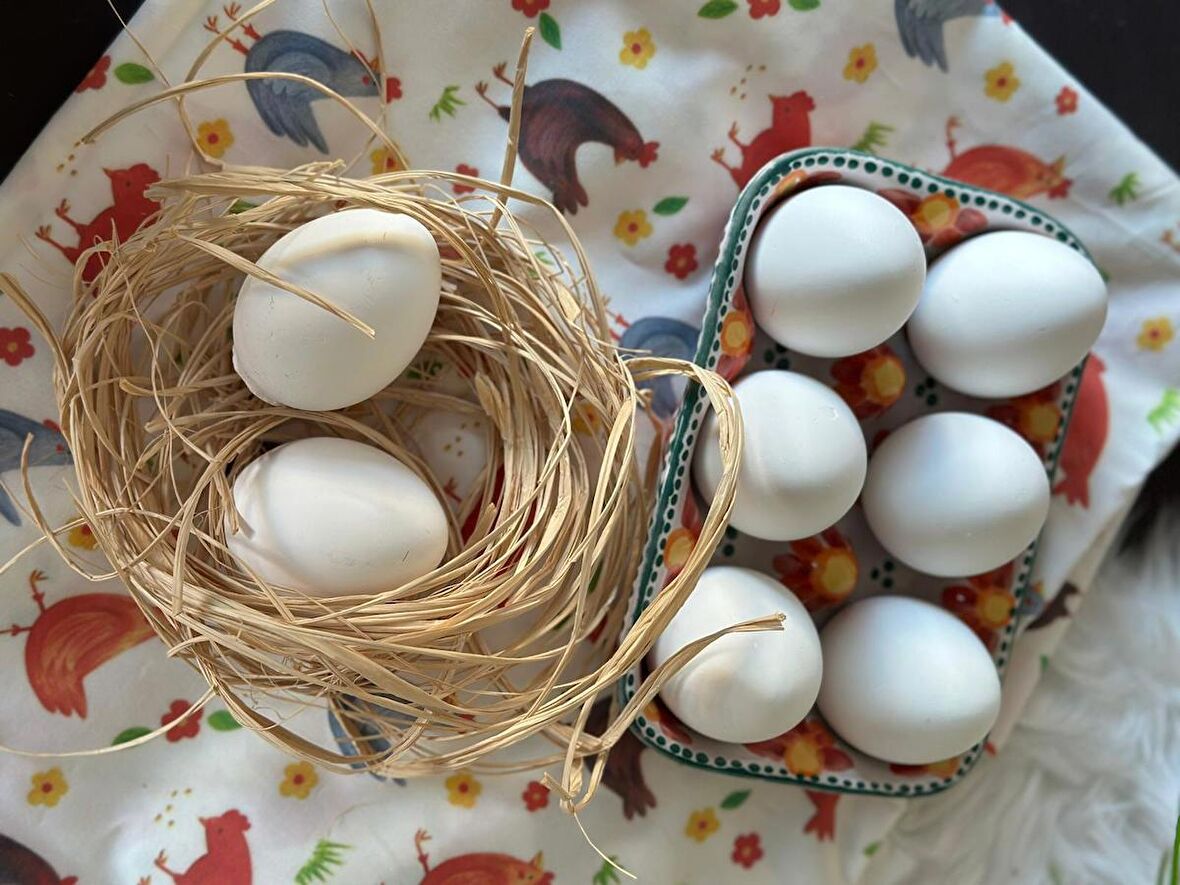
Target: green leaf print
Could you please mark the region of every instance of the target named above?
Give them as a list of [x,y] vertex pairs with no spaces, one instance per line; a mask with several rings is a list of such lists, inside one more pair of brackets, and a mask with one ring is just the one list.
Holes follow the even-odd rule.
[[316,843],[311,856],[298,871],[294,878],[295,885],[309,885],[313,882],[322,882],[331,878],[336,871],[331,868],[343,865],[344,861],[343,853],[353,847],[346,844],[334,842],[322,838]]
[[894,131],[894,127],[874,121],[869,123],[859,140],[852,145],[853,149],[869,153],[876,153],[877,149],[887,146],[887,136]]
[[682,210],[689,200],[689,197],[679,196],[671,196],[661,199],[653,208],[653,213],[663,216],[670,216],[675,214]]
[[875,841],[868,844],[863,850],[864,855],[870,857],[874,855],[879,849],[881,844],[880,841]]
[[442,114],[453,117],[458,107],[467,103],[458,97],[457,93],[460,87],[456,85],[447,85],[437,103],[433,105],[429,113],[429,117],[439,123]]
[[150,733],[151,729],[141,726],[134,726],[125,729],[118,734],[112,742],[112,745],[119,745],[136,739]]
[[114,71],[115,76],[121,83],[131,85],[149,82],[155,79],[153,72],[142,65],[131,62],[126,62],[117,66]]
[[733,810],[739,808],[748,798],[750,794],[751,790],[743,790],[731,793],[720,803],[720,807],[725,810]]
[[707,19],[721,19],[731,14],[738,9],[738,4],[732,0],[710,0],[698,10],[698,16]]
[[803,12],[814,10],[820,6],[820,0],[787,0],[792,9]]
[[1108,194],[1109,198],[1119,206],[1138,199],[1140,182],[1137,173],[1131,172],[1126,174]]
[[604,861],[598,871],[593,875],[592,880],[593,885],[610,885],[621,882],[616,868],[618,861],[617,856],[612,855],[608,860]]
[[241,199],[236,199],[227,211],[227,214],[238,214],[252,208],[256,208],[256,204],[250,203]]
[[221,710],[212,713],[207,717],[207,721],[210,727],[218,731],[230,731],[240,729],[242,726],[233,716],[228,710]]
[[542,12],[539,17],[539,28],[542,39],[549,45],[558,50],[562,48],[560,27],[554,18],[546,12]]
[[1163,434],[1168,426],[1180,420],[1180,389],[1168,388],[1164,390],[1160,402],[1146,415],[1149,423],[1157,433]]

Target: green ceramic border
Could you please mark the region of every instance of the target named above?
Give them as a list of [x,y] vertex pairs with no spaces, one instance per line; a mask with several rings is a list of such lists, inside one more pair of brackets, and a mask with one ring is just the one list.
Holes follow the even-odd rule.
[[[941,192],[966,206],[989,211],[989,230],[997,212],[1005,226],[1049,234],[1093,260],[1076,236],[1056,218],[1022,201],[863,152],[840,148],[809,148],[782,155],[763,167],[741,191],[723,232],[723,244],[714,269],[694,363],[715,369],[720,353],[718,326],[732,305],[740,259],[748,241],[755,213],[773,194],[774,187],[792,171],[862,172],[927,196]],[[983,741],[965,754],[952,778],[897,782],[865,781],[833,774],[799,777],[782,766],[706,754],[669,740],[640,714],[631,729],[644,744],[687,765],[752,778],[793,783],[815,789],[864,795],[903,796],[932,795],[958,783],[975,765],[984,747]],[[677,504],[705,406],[700,385],[688,385],[664,461],[659,492],[625,630],[626,631],[658,591],[663,569],[662,545],[677,515]],[[1047,456],[1047,474],[1054,480],[1065,435],[1072,414],[1084,360],[1064,380],[1061,402],[1063,419]],[[1038,535],[1026,551],[1012,585],[1018,606],[1026,595],[1040,539]],[[1002,634],[993,658],[1001,678],[1006,668],[1020,619],[1014,617]],[[635,695],[638,666],[621,678],[618,691],[622,704]]]

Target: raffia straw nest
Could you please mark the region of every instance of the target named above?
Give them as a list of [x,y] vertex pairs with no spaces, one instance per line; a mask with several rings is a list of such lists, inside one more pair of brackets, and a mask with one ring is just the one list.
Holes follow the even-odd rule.
[[[79,521],[51,527],[25,481],[31,515],[66,562],[89,579],[119,577],[172,654],[193,665],[240,722],[294,755],[348,771],[358,766],[384,776],[429,775],[462,769],[509,770],[563,763],[560,783],[545,775],[568,811],[582,807],[594,793],[607,752],[669,675],[724,630],[691,645],[652,675],[596,736],[584,730],[592,705],[640,660],[689,594],[720,538],[732,504],[742,437],[736,403],[724,379],[689,363],[640,357],[626,361],[611,343],[603,302],[581,247],[560,213],[544,200],[495,182],[444,172],[404,171],[361,180],[343,178],[340,164],[318,163],[287,170],[244,168],[162,181],[152,193],[164,205],[155,221],[123,243],[102,244],[106,265],[91,285],[75,275],[75,305],[59,335],[9,275],[0,275],[0,285],[29,315],[56,351],[55,390],[76,469]],[[419,359],[449,367],[436,374],[408,372],[371,400],[338,412],[306,412],[268,405],[252,396],[232,368],[230,331],[236,294],[246,274],[272,279],[253,262],[280,236],[317,215],[358,206],[408,214],[433,232],[443,256],[443,290],[437,318]],[[269,443],[307,435],[336,435],[377,446],[407,464],[447,501],[410,428],[424,409],[486,417],[488,460],[475,490],[450,513],[448,552],[441,567],[417,580],[372,596],[314,598],[266,583],[243,568],[227,551],[224,524],[237,525],[231,490],[236,473]],[[729,466],[692,554],[680,573],[616,643],[646,535],[652,492],[650,471],[641,475],[635,444],[645,402],[637,383],[660,374],[683,374],[703,385],[720,418],[722,451]],[[276,700],[329,708],[356,742],[357,756],[306,740],[272,714]],[[101,575],[56,538],[84,519],[113,571]],[[509,201],[542,208],[565,234],[561,249],[513,213]],[[364,324],[330,304],[330,293],[310,293],[277,281],[295,297],[310,298],[364,335]],[[480,189],[468,198],[450,195],[456,181]],[[771,617],[730,629],[766,629],[778,623]],[[511,133],[503,180],[511,180]],[[595,756],[588,780],[580,761]],[[238,213],[238,199],[258,204]]]

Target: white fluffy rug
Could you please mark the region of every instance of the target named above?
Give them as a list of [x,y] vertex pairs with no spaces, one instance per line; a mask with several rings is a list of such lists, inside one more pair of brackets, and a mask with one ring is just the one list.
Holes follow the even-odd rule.
[[1169,862],[1180,806],[1180,519],[1159,525],[1141,551],[1108,559],[1064,641],[1055,653],[1021,721],[998,757],[982,759],[979,771],[959,788],[923,802],[914,802],[866,874],[865,882],[1038,883],[1150,883],[1167,881],[1163,866]]

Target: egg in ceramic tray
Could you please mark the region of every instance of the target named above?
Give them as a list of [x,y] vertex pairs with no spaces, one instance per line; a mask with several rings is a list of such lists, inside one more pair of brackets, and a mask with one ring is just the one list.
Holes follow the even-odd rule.
[[[714,275],[696,360],[727,375],[739,393],[760,375],[801,376],[827,388],[855,418],[868,456],[867,473],[848,466],[834,472],[827,505],[840,514],[847,484],[857,484],[858,502],[835,520],[820,519],[821,503],[804,508],[817,516],[807,535],[773,530],[742,513],[743,484],[749,497],[791,487],[764,458],[742,467],[746,475],[762,464],[768,474],[740,477],[734,514],[712,567],[739,567],[769,577],[803,607],[821,635],[823,677],[817,706],[783,734],[723,742],[685,725],[698,715],[680,694],[695,675],[690,662],[679,690],[649,707],[634,726],[643,743],[689,764],[840,791],[886,795],[927,795],[956,783],[972,768],[999,708],[999,682],[1021,624],[1043,604],[1031,585],[1036,543],[1048,510],[1070,506],[1054,477],[1084,364],[1105,312],[1105,293],[1081,244],[1053,218],[1013,199],[855,151],[806,149],[770,162],[744,189],[727,227]],[[649,547],[635,589],[634,614],[675,576],[697,534],[713,479],[707,465],[712,427],[704,397],[691,388],[671,433]],[[783,449],[799,415],[744,417],[747,451]],[[722,736],[742,730],[742,711],[728,710]],[[621,701],[633,696],[639,670],[623,678]],[[1080,467],[1067,477],[1069,490],[1086,486]],[[771,612],[743,606],[741,619]],[[988,313],[987,292],[1005,305]],[[748,689],[733,682],[731,698]],[[738,323],[748,335],[727,334]],[[915,243],[925,259],[915,267]],[[749,720],[767,724],[764,710]],[[888,255],[872,247],[892,243]],[[764,523],[775,508],[761,507]]]

